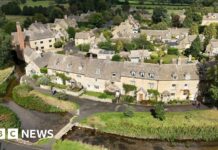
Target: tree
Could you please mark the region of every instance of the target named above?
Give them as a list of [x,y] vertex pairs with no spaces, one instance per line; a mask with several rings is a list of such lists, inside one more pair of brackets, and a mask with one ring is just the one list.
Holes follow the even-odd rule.
[[4,31],[9,34],[11,34],[11,33],[16,31],[16,23],[14,22],[8,21],[3,27]]
[[180,16],[178,15],[172,14],[172,18],[171,23],[173,27],[181,27]]
[[79,50],[83,52],[88,52],[90,48],[90,45],[88,44],[82,44],[78,45]]
[[187,56],[192,55],[194,57],[198,58],[200,54],[200,52],[204,51],[203,50],[203,47],[201,41],[200,42],[200,38],[198,35],[196,38],[192,43],[190,48],[185,51],[185,55]]
[[67,30],[69,37],[70,38],[75,38],[75,34],[76,32],[74,28],[73,27],[69,27]]
[[13,1],[11,2],[10,2],[4,5],[3,4],[1,8],[2,12],[3,12],[8,15],[17,15],[21,14],[21,9],[17,2]]
[[152,21],[155,23],[157,23],[161,22],[168,17],[167,11],[168,10],[162,7],[157,7],[155,8],[154,8],[152,17]]
[[10,36],[6,35],[5,34],[1,32],[0,37],[0,68],[5,66],[9,60],[9,50],[11,49],[11,45]]
[[101,13],[94,13],[90,15],[88,19],[91,24],[97,27],[101,27],[105,22],[105,21]]
[[127,106],[127,107],[123,113],[125,117],[133,117],[134,115],[134,108],[130,106]]
[[32,20],[33,22],[38,21],[38,22],[47,23],[48,20],[47,19],[44,15],[40,13],[36,13],[32,18]]
[[204,42],[204,50],[206,47],[209,43],[209,42],[212,38],[216,38],[217,33],[216,26],[215,24],[210,24],[209,26],[205,27],[204,32],[205,39]]
[[116,15],[113,19],[113,24],[115,25],[119,25],[122,21],[122,17],[120,15]]
[[121,59],[120,55],[116,55],[118,54],[114,55],[112,58],[112,61],[121,61]]
[[116,43],[115,48],[116,53],[119,53],[122,49],[123,51],[124,45],[123,47],[123,42],[120,40],[119,39]]
[[49,10],[49,18],[50,22],[55,22],[53,21],[57,18],[63,18],[64,14],[61,8],[57,7],[51,7]]
[[168,26],[166,22],[160,22],[156,24],[154,24],[150,27],[154,30],[167,30],[168,28]]
[[25,27],[23,28],[28,28],[33,22],[31,18],[29,17],[27,17],[24,21],[23,26]]
[[54,47],[57,48],[61,48],[63,46],[63,42],[62,41],[58,41],[54,43]]
[[165,118],[165,112],[163,103],[159,103],[155,106],[154,110],[154,114],[155,112],[154,117],[162,121],[165,120],[166,116]]
[[197,23],[193,23],[191,26],[190,31],[189,29],[189,34],[192,35],[194,35],[199,34],[199,30],[198,25]]

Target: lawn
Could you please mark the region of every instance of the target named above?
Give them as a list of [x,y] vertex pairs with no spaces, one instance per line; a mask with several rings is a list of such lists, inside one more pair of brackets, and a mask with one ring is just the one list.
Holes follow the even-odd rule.
[[6,107],[0,105],[0,128],[20,128],[21,124],[18,117],[17,118],[16,114]]
[[27,16],[17,15],[6,15],[6,19],[7,19],[14,22],[20,22],[22,24],[23,23]]
[[102,99],[114,99],[115,98],[114,95],[105,93],[90,91],[86,91],[84,94],[84,95],[96,97]]
[[51,105],[47,103],[45,103],[45,100],[44,100],[40,97],[29,93],[32,91],[32,88],[26,85],[19,85],[14,88],[12,94],[13,92],[13,100],[19,105],[27,109],[34,110],[42,112],[48,112],[52,113],[57,112],[66,112],[66,111],[59,108],[55,106]]
[[52,106],[60,108],[65,111],[69,112],[73,112],[76,111],[77,107],[78,108],[77,104],[74,103],[69,101],[60,100],[55,97],[49,95],[43,94],[37,91],[34,90],[29,93],[30,94],[40,98],[42,100],[46,103]]
[[133,114],[135,115],[131,118],[125,117],[123,113],[117,112],[109,113],[99,113],[89,117],[81,122],[81,124],[88,125],[96,128],[100,131],[122,135],[133,137],[157,139],[168,140],[183,139],[204,140],[209,141],[218,140],[218,111],[214,110],[205,110],[203,111],[177,112],[170,112],[166,113],[166,120],[162,121],[155,118],[148,112],[138,112]]
[[24,4],[19,5],[21,6],[22,9],[24,6],[32,6],[32,7],[36,6],[40,6],[40,5],[44,7],[47,7],[51,5],[55,4],[54,0],[49,0],[37,1],[35,2],[31,0],[26,0],[28,1]]
[[8,77],[12,72],[14,68],[12,67],[7,67],[9,68],[1,69],[0,72],[0,83]]
[[164,64],[168,64],[172,63],[172,59],[177,59],[179,57],[176,55],[166,55],[162,57],[162,58]]

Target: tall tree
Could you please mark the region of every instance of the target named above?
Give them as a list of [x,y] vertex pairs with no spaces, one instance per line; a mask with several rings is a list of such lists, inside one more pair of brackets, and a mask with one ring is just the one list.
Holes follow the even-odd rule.
[[161,22],[168,17],[167,11],[168,10],[162,7],[157,7],[155,8],[154,8],[152,17],[152,21],[155,23],[157,23]]
[[8,61],[9,59],[9,51],[11,48],[10,36],[6,35],[5,34],[1,32],[0,37],[0,67],[4,67]]
[[191,54],[193,56],[197,58],[200,56],[200,52],[202,52],[203,48],[199,35],[198,35],[194,41],[192,43],[190,48],[185,51],[185,53],[187,56]]

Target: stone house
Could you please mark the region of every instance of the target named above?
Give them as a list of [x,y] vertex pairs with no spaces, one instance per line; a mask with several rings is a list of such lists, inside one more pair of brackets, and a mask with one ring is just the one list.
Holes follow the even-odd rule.
[[83,44],[93,44],[95,39],[95,36],[93,32],[91,31],[83,31],[81,32],[77,32],[75,35],[75,46],[77,46]]
[[203,16],[202,23],[201,25],[204,26],[210,25],[212,23],[218,23],[218,13],[208,13],[207,15]]
[[135,63],[144,62],[145,59],[150,59],[151,52],[147,50],[131,50],[129,56],[128,56],[131,62]]
[[207,55],[212,57],[218,55],[218,39],[214,39],[210,40],[210,41],[206,48],[206,54],[209,54]]

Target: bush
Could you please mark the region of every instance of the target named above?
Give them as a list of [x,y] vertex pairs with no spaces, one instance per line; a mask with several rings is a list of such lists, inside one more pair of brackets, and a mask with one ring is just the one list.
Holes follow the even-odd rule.
[[105,41],[107,42],[102,42],[98,43],[98,47],[102,49],[108,50],[112,50],[110,51],[115,50],[115,48],[112,44],[111,41]]
[[167,53],[167,54],[172,55],[179,55],[179,50],[178,49],[173,47],[169,47]]
[[40,68],[40,72],[44,74],[47,74],[48,70],[46,67],[42,67],[44,68]]
[[137,89],[136,86],[127,84],[123,84],[123,87],[125,91],[125,93],[129,93],[131,91],[135,91]]
[[165,120],[165,112],[163,103],[159,103],[155,106],[154,110],[154,114],[155,112],[154,117],[162,121]]
[[89,44],[81,44],[79,45],[78,46],[79,50],[83,52],[89,52],[90,46]]
[[5,95],[7,91],[8,83],[6,80],[5,82],[3,82],[0,86],[0,96],[4,96]]
[[47,77],[45,76],[43,76],[37,79],[37,85],[49,85],[50,81],[51,80]]
[[123,113],[125,117],[133,117],[134,115],[134,109],[131,107],[129,105]]
[[54,43],[54,47],[57,48],[61,48],[63,46],[63,42],[62,41],[58,41]]
[[112,61],[121,61],[121,59],[120,55],[116,55],[118,54],[114,55],[112,58]]
[[58,92],[60,93],[55,94],[55,98],[56,97],[60,100],[68,100],[69,98],[67,94],[63,93],[62,93]]
[[122,100],[125,102],[129,103],[133,103],[135,100],[136,99],[132,96],[126,95],[122,97]]

